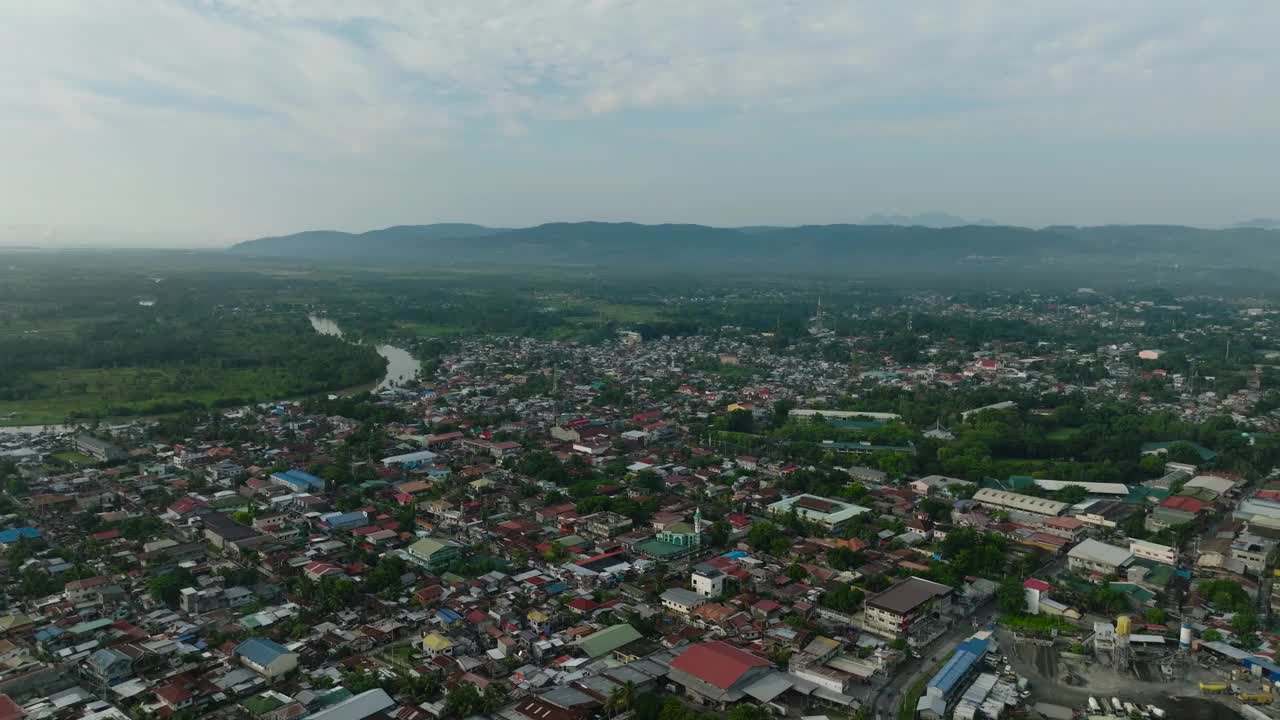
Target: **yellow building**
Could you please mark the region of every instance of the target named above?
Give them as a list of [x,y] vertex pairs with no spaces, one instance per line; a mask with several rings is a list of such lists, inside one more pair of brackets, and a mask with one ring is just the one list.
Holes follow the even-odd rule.
[[432,632],[425,635],[422,640],[422,646],[424,651],[432,657],[440,655],[451,656],[452,652],[453,644],[449,639],[435,632]]

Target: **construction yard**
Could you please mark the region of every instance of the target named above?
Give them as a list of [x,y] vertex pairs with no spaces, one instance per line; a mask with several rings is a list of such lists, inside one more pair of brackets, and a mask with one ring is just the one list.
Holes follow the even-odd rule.
[[1006,630],[997,632],[999,644],[1014,672],[1030,680],[1029,688],[1035,701],[1080,710],[1087,709],[1089,698],[1118,698],[1141,705],[1151,705],[1166,710],[1167,717],[1182,720],[1229,720],[1241,717],[1235,709],[1238,704],[1229,693],[1210,698],[1201,694],[1200,684],[1233,684],[1241,692],[1260,692],[1262,681],[1239,673],[1233,678],[1228,667],[1206,667],[1187,657],[1173,663],[1173,672],[1163,672],[1155,664],[1136,661],[1124,671],[1090,653],[1073,653],[1067,641],[1018,636]]

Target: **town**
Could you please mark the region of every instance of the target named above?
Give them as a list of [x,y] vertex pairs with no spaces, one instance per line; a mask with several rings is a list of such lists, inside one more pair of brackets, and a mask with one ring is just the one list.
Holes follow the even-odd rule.
[[[428,364],[371,392],[337,393],[139,418],[13,429],[0,434],[5,614],[0,615],[0,720],[105,720],[212,717],[264,720],[509,720],[900,719],[1273,717],[1280,676],[1280,588],[1273,586],[1280,526],[1280,415],[1266,338],[1277,320],[1272,310],[1192,299],[1112,300],[1084,288],[1066,296],[964,302],[928,293],[913,298],[917,314],[882,307],[859,315],[818,298],[799,338],[729,324],[713,332],[666,334],[623,328],[595,342],[476,332],[435,344]],[[1017,323],[1023,338],[983,336],[994,323]],[[1066,331],[1104,340],[1088,345],[1063,339]],[[870,331],[905,318],[906,329]]]

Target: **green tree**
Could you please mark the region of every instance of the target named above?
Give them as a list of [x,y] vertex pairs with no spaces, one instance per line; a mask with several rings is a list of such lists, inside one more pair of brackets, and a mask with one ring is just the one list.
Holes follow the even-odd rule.
[[1026,611],[1026,594],[1021,580],[1017,576],[1009,575],[1002,579],[997,591],[997,599],[1002,612],[1009,614],[1021,613]]
[[1256,613],[1251,609],[1247,609],[1236,612],[1233,616],[1231,622],[1231,626],[1234,633],[1240,636],[1250,635],[1258,630],[1259,624]]
[[148,592],[157,600],[167,605],[172,606],[176,605],[182,589],[191,585],[195,581],[187,570],[180,568],[170,573],[160,574],[150,577],[147,581]]
[[445,711],[448,716],[456,718],[466,718],[479,712],[482,706],[483,699],[481,694],[474,685],[468,682],[459,682],[447,693],[445,701]]
[[768,720],[769,716],[763,707],[753,704],[740,703],[733,708],[727,715],[728,720]]
[[612,691],[607,699],[605,706],[606,713],[613,716],[631,709],[636,697],[636,690],[633,682],[628,681],[623,685],[619,686]]
[[729,415],[726,429],[731,432],[751,434],[755,431],[754,417],[751,411],[745,410],[733,410]]

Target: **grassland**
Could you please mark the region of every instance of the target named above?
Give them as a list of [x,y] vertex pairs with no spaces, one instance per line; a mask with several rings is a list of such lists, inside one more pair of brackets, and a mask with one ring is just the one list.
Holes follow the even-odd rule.
[[50,370],[32,373],[31,378],[39,387],[34,396],[23,400],[0,401],[0,424],[21,425],[57,424],[73,416],[117,416],[169,411],[188,403],[206,405],[258,399],[281,398],[296,390],[295,378],[287,370],[268,368],[243,369],[195,368],[154,369],[142,368]]
[[464,327],[433,323],[400,322],[396,324],[396,328],[399,332],[411,337],[426,338],[436,337],[441,338],[459,336],[469,334],[471,331]]

